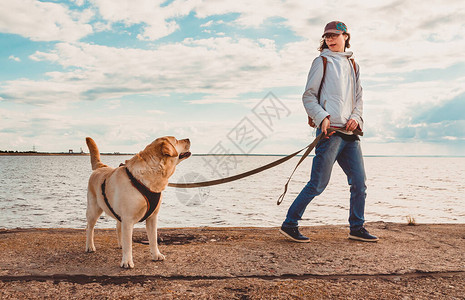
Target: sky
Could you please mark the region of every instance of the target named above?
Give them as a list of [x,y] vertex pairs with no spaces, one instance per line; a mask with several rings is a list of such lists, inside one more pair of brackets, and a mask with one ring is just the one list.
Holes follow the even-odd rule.
[[358,1],[236,0],[167,0],[73,0],[63,1],[1,0],[0,5],[0,150],[52,152],[87,151],[85,136],[93,137],[102,152],[136,153],[158,137],[168,135],[191,140],[193,153],[289,154],[313,141],[315,133],[307,124],[307,117],[301,100],[311,62],[319,55],[318,48],[325,24],[334,20],[344,21],[351,35],[351,50],[360,67],[364,98],[364,134],[362,146],[364,155],[465,155],[465,3],[461,0]]

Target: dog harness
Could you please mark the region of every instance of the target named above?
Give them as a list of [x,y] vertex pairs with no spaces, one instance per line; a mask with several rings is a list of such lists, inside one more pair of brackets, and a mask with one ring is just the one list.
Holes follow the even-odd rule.
[[[147,211],[145,215],[138,222],[142,222],[144,221],[153,214],[154,210],[158,207],[160,203],[161,193],[157,193],[153,192],[142,183],[133,176],[126,166],[125,168],[126,172],[130,180],[132,185],[142,194],[146,201],[147,205]],[[116,219],[121,222],[121,217],[114,211],[109,202],[105,192],[105,188],[106,178],[101,186],[103,196],[106,204],[109,209]]]

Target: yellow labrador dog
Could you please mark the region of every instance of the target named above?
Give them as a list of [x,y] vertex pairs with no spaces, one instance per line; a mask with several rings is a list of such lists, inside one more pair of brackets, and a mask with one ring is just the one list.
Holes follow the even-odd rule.
[[124,268],[134,268],[132,252],[132,237],[134,224],[140,221],[146,220],[146,230],[149,241],[152,260],[165,260],[164,255],[160,253],[157,243],[157,215],[160,208],[161,198],[161,193],[167,185],[169,177],[174,173],[177,164],[191,155],[189,151],[190,145],[189,139],[178,140],[170,136],[159,138],[118,168],[111,168],[101,162],[98,148],[93,139],[87,137],[86,142],[89,148],[92,168],[93,172],[90,177],[88,185],[87,204],[86,252],[92,252],[96,250],[94,243],[94,227],[99,217],[103,211],[117,220],[116,228],[119,247],[122,247],[122,260],[120,266]]

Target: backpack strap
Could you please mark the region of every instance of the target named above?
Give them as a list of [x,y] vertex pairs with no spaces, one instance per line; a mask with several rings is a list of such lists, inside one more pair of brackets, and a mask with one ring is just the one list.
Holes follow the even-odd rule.
[[327,58],[323,56],[321,56],[323,60],[323,74],[319,88],[317,96],[318,102],[319,104],[320,102],[320,97],[323,84],[325,77],[327,62]]
[[[321,57],[323,61],[323,75],[320,84],[317,96],[318,104],[320,104],[320,97],[323,84],[325,76],[327,63],[327,58],[323,56],[321,56]],[[313,127],[315,127],[315,125],[313,121],[309,115],[308,118],[308,124]]]
[[357,70],[356,69],[356,64],[354,59],[352,58],[350,58],[350,59],[352,63],[355,74],[356,74]]

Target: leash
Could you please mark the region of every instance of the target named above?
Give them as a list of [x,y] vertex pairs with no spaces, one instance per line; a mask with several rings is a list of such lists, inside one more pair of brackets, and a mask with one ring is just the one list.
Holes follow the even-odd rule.
[[[287,156],[270,163],[261,167],[239,174],[225,178],[208,181],[193,183],[169,183],[168,186],[178,188],[190,188],[203,187],[221,184],[226,183],[244,178],[266,170],[276,166],[283,163],[292,158],[301,152],[306,149],[304,153],[291,174],[285,186],[283,194],[279,197],[277,201],[277,205],[281,204],[287,191],[288,185],[294,173],[298,167],[305,159],[316,146],[321,139],[325,137],[324,133],[320,133],[314,140],[314,141],[307,146]],[[338,130],[338,128],[328,128],[327,135]],[[357,135],[363,135],[363,132],[354,129],[353,133]]]

